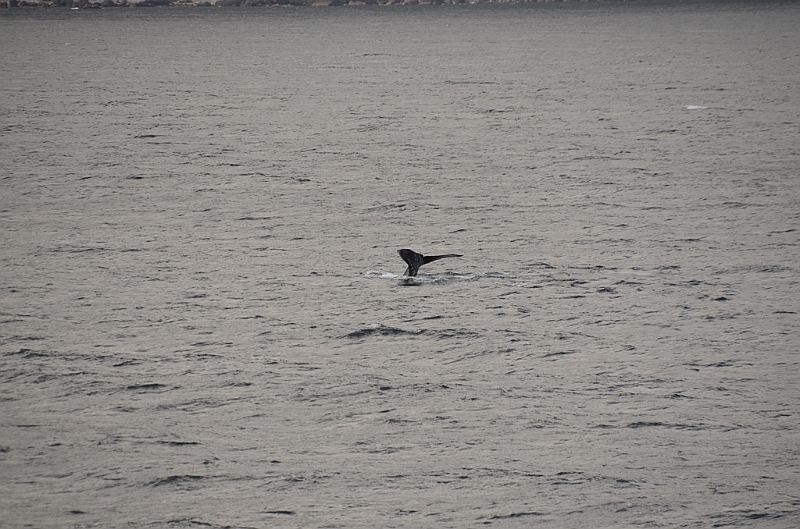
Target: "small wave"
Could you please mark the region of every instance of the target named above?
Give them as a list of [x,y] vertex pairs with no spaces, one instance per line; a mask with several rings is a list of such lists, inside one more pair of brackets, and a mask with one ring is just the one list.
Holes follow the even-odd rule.
[[143,384],[129,385],[125,389],[132,391],[146,391],[161,390],[166,388],[166,386],[162,384],[156,383],[147,383]]
[[652,427],[659,428],[670,428],[682,430],[700,430],[705,429],[702,423],[697,425],[677,423],[676,424],[659,422],[660,421],[637,421],[627,425],[627,428],[648,428]]
[[375,324],[370,327],[351,332],[343,336],[346,338],[361,338],[377,334],[378,335],[386,336],[407,335],[419,335],[424,333],[427,331],[421,329],[419,330],[406,330],[393,327],[385,326],[381,324]]
[[524,517],[531,516],[546,516],[547,513],[534,511],[527,512],[517,512],[509,514],[495,515],[491,516],[488,520],[504,520]]
[[647,421],[640,421],[628,424],[627,428],[633,428],[654,427],[660,427],[669,426],[666,424],[661,422]]
[[546,358],[561,357],[569,355],[575,354],[579,351],[573,350],[569,350],[567,351],[563,351],[553,352],[545,354],[542,358]]
[[471,281],[480,278],[479,274],[462,274],[451,272],[446,272],[446,273],[434,275],[419,275],[413,278],[406,278],[406,284],[444,284],[457,281]]
[[200,445],[200,443],[196,441],[158,441],[159,444],[161,444],[174,447]]
[[195,475],[190,475],[174,475],[164,478],[156,479],[149,483],[149,485],[155,487],[167,485],[172,485],[189,483],[205,479],[205,476]]
[[700,110],[704,110],[709,108],[709,107],[694,105],[689,105],[684,107],[686,111],[687,110],[691,111]]
[[372,270],[365,273],[364,277],[371,279],[385,279],[392,280],[401,279],[401,286],[417,286],[423,284],[444,284],[456,281],[469,281],[478,279],[483,275],[479,274],[464,274],[453,272],[447,272],[439,274],[420,274],[415,277],[408,277],[390,272]]
[[358,339],[376,335],[381,336],[400,336],[404,335],[417,336],[423,335],[432,336],[439,339],[464,338],[473,338],[481,335],[480,333],[469,329],[450,328],[434,330],[428,329],[417,329],[409,330],[377,324],[374,324],[369,327],[351,332],[343,336],[343,338]]

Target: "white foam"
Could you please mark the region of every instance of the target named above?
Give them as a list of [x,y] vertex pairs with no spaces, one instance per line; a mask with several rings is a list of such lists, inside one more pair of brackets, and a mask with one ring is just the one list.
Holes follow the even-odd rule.
[[460,274],[452,272],[446,272],[439,274],[429,274],[421,273],[417,276],[412,278],[406,278],[402,275],[390,272],[371,270],[364,274],[364,278],[377,279],[409,279],[414,283],[418,284],[425,283],[444,283],[452,281],[468,281],[478,279],[481,274]]
[[396,279],[402,276],[389,272],[380,271],[376,271],[372,270],[365,273],[364,277],[368,278],[389,279]]

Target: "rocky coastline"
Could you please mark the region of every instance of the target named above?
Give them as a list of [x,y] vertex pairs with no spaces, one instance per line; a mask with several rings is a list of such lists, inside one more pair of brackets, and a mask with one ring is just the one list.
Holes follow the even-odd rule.
[[165,7],[169,6],[188,7],[265,6],[269,7],[292,6],[324,6],[367,5],[426,5],[449,4],[488,4],[511,3],[547,3],[586,2],[592,0],[0,0],[0,8],[62,7],[76,9],[95,9],[121,7]]

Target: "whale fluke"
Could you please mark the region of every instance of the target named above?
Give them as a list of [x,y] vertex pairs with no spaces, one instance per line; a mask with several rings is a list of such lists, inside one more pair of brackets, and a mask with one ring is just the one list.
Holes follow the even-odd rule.
[[424,256],[409,249],[401,249],[397,251],[400,256],[408,265],[404,275],[408,277],[416,277],[418,270],[422,265],[447,257],[463,257],[459,254],[451,254],[431,256]]

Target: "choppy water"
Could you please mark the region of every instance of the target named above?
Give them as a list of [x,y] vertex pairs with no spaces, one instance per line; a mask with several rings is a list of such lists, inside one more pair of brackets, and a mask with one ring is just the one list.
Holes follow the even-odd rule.
[[[698,4],[582,4],[534,6],[301,9],[225,9],[11,10],[0,12],[0,158],[0,527],[796,527],[800,524],[799,319],[800,4],[755,2]],[[414,286],[404,286],[397,248],[466,255],[426,265]]]

